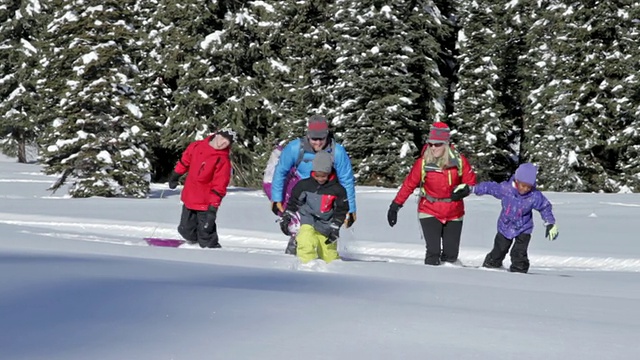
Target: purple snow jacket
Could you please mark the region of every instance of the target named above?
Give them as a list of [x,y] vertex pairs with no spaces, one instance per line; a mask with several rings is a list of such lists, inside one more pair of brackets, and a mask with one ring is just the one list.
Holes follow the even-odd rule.
[[532,210],[539,211],[543,220],[547,224],[555,224],[555,219],[552,212],[552,205],[544,195],[534,187],[530,192],[524,195],[520,195],[515,185],[513,177],[509,180],[501,183],[491,182],[482,182],[473,187],[473,193],[477,195],[491,195],[501,200],[502,206],[501,212],[497,224],[498,232],[507,238],[512,239],[521,234],[531,234],[534,226],[532,214]]

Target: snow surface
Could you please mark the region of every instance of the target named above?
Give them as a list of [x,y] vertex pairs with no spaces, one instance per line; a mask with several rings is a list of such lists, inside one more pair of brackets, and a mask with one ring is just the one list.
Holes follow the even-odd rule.
[[[549,193],[561,233],[556,242],[546,241],[538,214],[530,251],[531,274],[513,274],[502,271],[449,266],[433,267],[421,265],[424,249],[417,222],[415,200],[410,200],[400,212],[398,225],[391,229],[386,223],[386,210],[396,190],[358,187],[358,221],[352,230],[342,230],[340,252],[353,260],[301,265],[294,257],[282,254],[287,240],[280,234],[266,199],[257,191],[231,188],[219,212],[219,229],[223,250],[203,250],[192,247],[174,249],[149,247],[141,239],[146,236],[177,237],[176,226],[180,212],[179,191],[154,183],[150,199],[70,199],[62,190],[53,195],[45,190],[56,177],[41,174],[39,165],[25,165],[3,157],[0,170],[0,358],[13,359],[427,359],[636,359],[640,332],[640,248],[635,221],[640,217],[640,196],[633,194],[595,194]],[[499,202],[487,196],[468,198],[460,260],[467,265],[479,265],[492,244]]]

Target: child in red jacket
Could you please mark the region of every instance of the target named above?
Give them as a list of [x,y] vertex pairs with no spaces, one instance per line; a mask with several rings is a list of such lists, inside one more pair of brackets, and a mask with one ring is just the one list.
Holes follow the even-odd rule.
[[181,195],[183,207],[178,231],[187,242],[193,244],[198,243],[201,248],[220,248],[216,225],[217,211],[227,191],[227,187],[231,178],[231,164],[229,156],[231,146],[236,140],[236,133],[230,129],[223,129],[202,140],[192,142],[183,153],[169,179],[169,188],[176,189],[181,174],[188,173]]

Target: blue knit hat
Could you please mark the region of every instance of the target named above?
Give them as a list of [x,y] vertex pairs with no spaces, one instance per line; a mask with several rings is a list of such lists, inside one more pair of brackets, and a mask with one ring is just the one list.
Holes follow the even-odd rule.
[[517,169],[515,173],[515,180],[522,183],[528,184],[534,186],[536,185],[537,171],[537,167],[530,163],[522,163]]

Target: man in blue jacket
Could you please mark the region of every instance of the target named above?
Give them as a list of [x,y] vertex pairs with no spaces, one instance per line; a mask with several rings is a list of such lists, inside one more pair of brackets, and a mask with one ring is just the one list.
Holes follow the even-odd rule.
[[[281,213],[285,210],[283,204],[290,194],[291,190],[297,181],[311,177],[312,162],[317,152],[323,150],[328,152],[333,157],[333,166],[336,172],[339,183],[346,189],[349,206],[349,213],[345,222],[345,227],[350,227],[356,220],[355,180],[350,159],[344,147],[336,143],[330,133],[327,119],[322,115],[314,115],[309,118],[307,133],[304,137],[290,141],[283,149],[274,172],[271,189],[273,208]],[[290,239],[286,250],[286,254],[296,254],[295,234]],[[286,180],[292,170],[295,171],[294,179],[289,181],[285,186]]]

